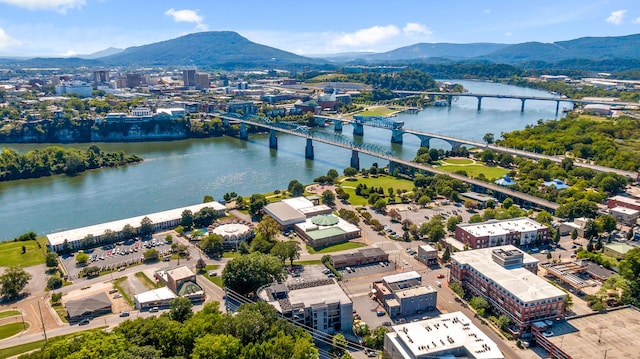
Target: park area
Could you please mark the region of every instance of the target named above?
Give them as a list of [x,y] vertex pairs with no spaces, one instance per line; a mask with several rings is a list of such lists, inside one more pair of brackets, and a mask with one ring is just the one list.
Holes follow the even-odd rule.
[[27,267],[43,263],[45,262],[44,250],[41,245],[38,245],[39,242],[35,240],[29,240],[25,241],[9,241],[0,243],[0,266],[6,267],[15,266]]
[[[399,190],[402,190],[408,192],[413,190],[414,186],[412,181],[382,174],[384,175],[372,175],[367,177],[347,178],[341,182],[340,186],[345,192],[349,194],[349,201],[352,205],[359,206],[366,206],[368,203],[366,198],[356,195],[356,187],[361,184],[366,186],[368,188],[383,188],[385,195],[388,195],[388,189],[392,187],[397,195]],[[398,196],[394,196],[394,198],[398,203],[401,199]]]
[[493,181],[501,177],[509,171],[501,167],[488,166],[482,162],[466,158],[449,158],[439,161],[441,165],[436,167],[439,169],[451,173],[463,171],[465,172],[467,177],[473,178],[477,178],[482,174],[486,180]]

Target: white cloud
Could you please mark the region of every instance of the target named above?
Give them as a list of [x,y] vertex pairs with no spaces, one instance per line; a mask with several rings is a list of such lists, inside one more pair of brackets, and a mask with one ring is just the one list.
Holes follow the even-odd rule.
[[426,25],[418,23],[408,23],[404,26],[403,31],[406,37],[407,36],[416,36],[425,35],[427,36],[432,34],[432,32]]
[[512,35],[512,33],[510,32],[506,32],[504,35],[508,37]]
[[333,41],[333,45],[338,46],[343,46],[356,47],[364,45],[373,45],[389,38],[394,37],[400,34],[400,30],[395,25],[389,25],[387,26],[375,26],[357,31],[352,33],[346,33],[340,34],[340,36]]
[[20,42],[14,39],[7,34],[4,30],[5,29],[0,28],[0,50],[15,46],[20,44]]
[[621,25],[624,21],[624,17],[627,11],[628,10],[616,10],[618,11],[613,11],[610,16],[606,19],[606,22],[615,25]]
[[0,0],[0,3],[3,3],[24,8],[31,10],[55,10],[64,13],[70,9],[79,8],[86,4],[86,0]]
[[632,23],[636,24],[640,24],[640,17],[638,17],[634,19],[633,18]]
[[181,10],[176,10],[173,8],[171,8],[165,12],[165,15],[171,16],[175,22],[183,22],[192,23],[196,24],[196,29],[202,31],[208,31],[208,26],[203,23],[204,19],[201,15],[198,14],[198,10],[191,10],[187,9]]

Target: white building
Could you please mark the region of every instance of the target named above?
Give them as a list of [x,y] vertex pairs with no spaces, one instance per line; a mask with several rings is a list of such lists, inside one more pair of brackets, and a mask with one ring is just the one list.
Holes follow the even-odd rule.
[[62,82],[54,87],[57,95],[76,94],[80,97],[91,97],[93,89],[92,86],[82,82],[75,81],[71,82]]
[[153,290],[134,295],[134,305],[136,309],[140,310],[149,309],[155,307],[168,307],[170,304],[177,296],[172,290],[167,287],[162,287]]
[[172,119],[183,118],[185,117],[186,112],[184,108],[158,108],[156,111],[157,114],[164,113],[169,115]]
[[131,225],[136,231],[140,228],[142,219],[146,216],[152,221],[154,231],[162,230],[175,227],[180,224],[183,210],[189,210],[195,213],[206,207],[210,207],[217,212],[219,216],[223,216],[226,209],[225,206],[217,202],[208,202],[195,205],[177,208],[165,211],[108,222],[54,233],[47,235],[48,245],[51,250],[58,252],[62,251],[66,240],[71,249],[76,249],[82,247],[82,240],[91,234],[94,244],[100,243],[102,235],[108,230],[114,231],[119,238],[121,236],[121,232],[125,225]]
[[458,357],[484,359],[499,359],[504,358],[496,343],[491,340],[488,336],[472,323],[470,319],[460,312],[455,312],[441,315],[432,319],[393,326],[393,331],[386,334],[384,340],[384,352],[386,358],[401,359],[451,358]]

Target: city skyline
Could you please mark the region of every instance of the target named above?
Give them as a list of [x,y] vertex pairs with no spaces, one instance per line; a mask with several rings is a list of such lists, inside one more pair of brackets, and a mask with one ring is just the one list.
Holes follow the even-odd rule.
[[190,33],[205,31],[234,31],[254,42],[307,56],[362,51],[386,52],[401,47],[423,42],[435,43],[439,42],[462,43],[487,42],[512,44],[531,41],[550,42],[569,40],[582,37],[619,36],[640,33],[640,9],[631,7],[628,2],[621,0],[591,1],[586,2],[574,0],[560,2],[542,1],[531,3],[491,1],[460,1],[454,6],[446,2],[414,1],[407,0],[391,3],[375,0],[366,3],[329,1],[321,3],[300,3],[288,0],[278,2],[276,6],[257,6],[249,1],[231,2],[178,1],[126,2],[118,0],[0,0],[0,56],[70,56],[93,53],[110,47],[125,48],[171,39]]

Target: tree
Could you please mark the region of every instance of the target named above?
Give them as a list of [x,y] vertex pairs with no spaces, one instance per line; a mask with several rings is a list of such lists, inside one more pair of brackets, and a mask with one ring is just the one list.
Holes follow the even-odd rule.
[[611,215],[607,214],[599,216],[596,220],[596,222],[598,226],[601,230],[605,232],[610,233],[616,229],[617,227],[617,222],[615,218]]
[[339,174],[337,170],[333,169],[329,169],[326,175],[326,176],[330,178],[334,181],[339,177]]
[[222,281],[224,286],[242,295],[248,295],[256,292],[257,289],[266,284],[276,281],[280,281],[285,278],[281,263],[277,258],[271,255],[255,252],[247,255],[240,256],[229,261],[222,272]]
[[81,266],[86,265],[89,259],[89,257],[86,253],[80,252],[76,254],[76,264]]
[[56,267],[58,264],[58,257],[57,253],[50,251],[45,255],[46,266],[50,268],[52,267]]
[[300,258],[300,252],[301,250],[300,245],[297,241],[293,240],[292,240],[285,242],[286,248],[286,253],[287,257],[286,258],[290,260],[290,265],[293,266],[293,261]]
[[448,231],[451,232],[455,232],[457,225],[461,223],[463,221],[462,220],[461,216],[452,216],[447,219],[447,221],[446,226]]
[[332,191],[328,190],[325,190],[322,194],[322,202],[327,205],[331,207],[333,207],[335,203],[335,195]]
[[206,267],[206,263],[204,259],[203,258],[199,258],[196,263],[196,269],[199,271],[203,271]]
[[269,203],[268,202],[265,196],[261,194],[253,194],[250,198],[249,209],[249,213],[252,215],[256,215],[262,212],[263,207],[267,205]]
[[129,224],[127,224],[122,228],[121,232],[122,238],[126,239],[130,239],[131,238],[135,235],[136,231],[135,231],[134,227]]
[[469,305],[471,306],[475,309],[480,316],[484,316],[485,315],[485,311],[489,308],[489,304],[487,300],[482,297],[476,296],[475,296],[470,300]]
[[332,341],[332,347],[334,354],[341,355],[345,352],[347,346],[347,342],[345,337],[343,334],[339,333],[333,336]]
[[450,258],[451,258],[450,247],[448,246],[446,246],[444,252],[442,256],[442,261],[446,263],[447,262],[449,262]]
[[492,133],[486,133],[483,137],[483,141],[488,144],[492,144],[494,141],[494,134]]
[[280,228],[277,222],[273,218],[269,216],[265,216],[258,224],[256,227],[256,233],[266,240],[271,240],[280,232]]
[[477,214],[473,214],[469,219],[469,223],[480,223],[484,221],[481,215]]
[[32,277],[32,275],[28,273],[18,266],[11,266],[6,269],[4,273],[0,277],[0,286],[1,284],[0,294],[4,297],[10,299],[16,298],[18,295],[24,288]]
[[153,223],[150,218],[149,219],[146,215],[141,221],[139,231],[142,236],[148,236],[152,234],[153,232]]
[[193,315],[192,306],[191,300],[185,297],[177,297],[171,301],[169,315],[171,319],[182,323],[188,319]]
[[560,242],[561,237],[560,233],[560,229],[558,226],[555,231],[553,240],[556,245]]
[[214,201],[214,197],[210,195],[205,195],[203,198],[203,203],[207,203],[212,202]]
[[498,317],[497,324],[501,330],[506,330],[508,325],[510,324],[511,320],[509,316],[503,314]]
[[201,241],[199,245],[203,252],[210,257],[220,257],[224,254],[223,239],[222,237],[216,234],[210,234]]
[[101,241],[107,243],[112,243],[116,241],[118,237],[117,238],[117,234],[114,230],[108,229],[106,229],[102,235],[101,237]]
[[293,197],[298,197],[303,195],[304,191],[304,187],[299,181],[295,180],[291,180],[288,186],[288,191],[291,195]]
[[194,219],[193,212],[187,209],[182,212],[181,217],[181,225],[186,228],[191,228],[193,224]]
[[576,240],[578,236],[578,232],[577,229],[573,229],[572,233],[571,234],[571,239],[575,241]]
[[552,254],[549,250],[546,255],[547,260],[551,260],[552,256]]
[[159,258],[159,253],[156,249],[152,248],[143,252],[143,257],[145,261],[157,261]]
[[355,168],[351,167],[348,167],[343,170],[343,174],[348,177],[354,177],[358,172],[359,171]]
[[62,278],[59,277],[61,276],[55,275],[51,276],[50,276],[47,282],[47,288],[49,288],[51,290],[57,289],[61,287],[63,283]]
[[503,208],[508,210],[513,204],[514,203],[512,198],[511,197],[507,197],[502,203],[502,206]]
[[193,224],[199,228],[203,228],[207,227],[212,224],[217,217],[218,217],[218,213],[211,207],[206,207],[199,209],[195,214],[193,218]]
[[278,241],[271,249],[270,254],[278,258],[284,266],[285,261],[287,258],[287,252],[286,243],[284,242]]
[[544,210],[540,212],[539,212],[536,217],[536,221],[543,224],[551,224],[553,220],[553,217],[548,211]]
[[237,338],[228,334],[207,334],[195,339],[195,345],[191,357],[193,359],[207,359],[211,358],[226,359],[233,359],[244,356],[240,355],[242,349],[242,342]]

